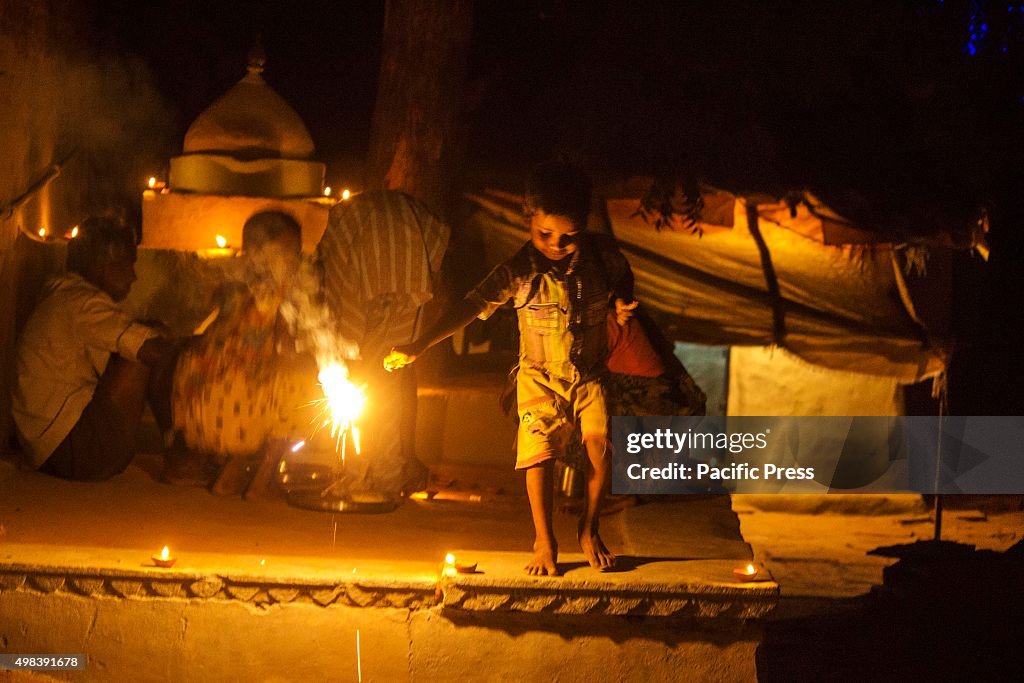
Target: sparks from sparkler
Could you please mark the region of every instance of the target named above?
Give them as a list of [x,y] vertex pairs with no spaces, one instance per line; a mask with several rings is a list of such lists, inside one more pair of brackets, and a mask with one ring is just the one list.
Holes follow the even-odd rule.
[[335,443],[336,452],[340,454],[342,462],[345,461],[347,445],[350,436],[357,455],[361,452],[359,430],[355,423],[366,405],[365,386],[358,386],[349,380],[347,367],[341,362],[333,361],[325,364],[319,373],[318,378],[324,393],[324,398],[313,401],[311,405],[318,405],[322,408],[312,422],[319,423],[314,431],[314,435],[321,429],[329,427],[331,436]]
[[357,665],[357,679],[358,683],[362,683],[361,660],[361,653],[360,632],[358,628],[356,631],[356,643]]

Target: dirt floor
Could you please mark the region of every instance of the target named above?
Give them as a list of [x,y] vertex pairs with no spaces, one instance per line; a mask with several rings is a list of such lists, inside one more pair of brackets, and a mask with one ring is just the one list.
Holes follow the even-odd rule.
[[[934,522],[930,511],[917,496],[899,496],[878,514],[857,514],[858,508],[870,511],[875,501],[852,501],[841,510],[811,514],[798,511],[787,511],[780,506],[768,512],[750,505],[740,496],[733,498],[733,508],[740,517],[742,538],[752,546],[756,559],[764,563],[778,582],[783,597],[843,599],[866,595],[873,586],[882,585],[882,570],[896,559],[867,554],[877,548],[931,539],[934,535]],[[942,539],[975,546],[979,549],[1003,551],[1024,538],[1024,510],[987,512],[976,509],[947,509],[943,516]],[[903,512],[888,512],[903,507]]]
[[[767,511],[734,496],[744,539],[753,547],[756,559],[768,568],[780,585],[781,602],[766,624],[764,639],[758,650],[758,680],[766,681],[1018,680],[1023,661],[1016,625],[1023,606],[1024,563],[1019,552],[1004,553],[1024,538],[1024,515],[1016,501],[951,500],[943,515],[942,546],[926,543],[935,535],[931,510],[918,498],[848,501],[829,511],[807,514],[810,501],[772,501]],[[903,559],[876,552],[910,555]],[[858,509],[879,514],[854,514]]]

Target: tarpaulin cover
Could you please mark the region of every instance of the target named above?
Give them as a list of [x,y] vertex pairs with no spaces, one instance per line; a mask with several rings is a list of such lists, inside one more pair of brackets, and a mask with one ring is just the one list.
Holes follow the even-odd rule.
[[[632,265],[636,278],[636,296],[643,304],[673,319],[677,341],[712,345],[781,346],[805,361],[829,368],[895,378],[908,384],[939,373],[944,369],[944,353],[918,318],[911,316],[910,290],[923,291],[920,281],[908,289],[891,244],[870,242],[871,233],[848,225],[809,194],[794,208],[782,201],[758,200],[759,226],[774,265],[784,316],[785,335],[778,340],[773,333],[773,307],[757,245],[748,227],[746,200],[716,190],[705,202],[701,237],[684,230],[656,229],[635,214],[640,202],[634,198],[606,200],[607,215],[620,248]],[[528,239],[527,227],[513,196],[497,192],[467,197],[477,208],[468,223],[480,232],[491,265],[509,256]],[[858,244],[826,244],[829,235],[856,236]]]

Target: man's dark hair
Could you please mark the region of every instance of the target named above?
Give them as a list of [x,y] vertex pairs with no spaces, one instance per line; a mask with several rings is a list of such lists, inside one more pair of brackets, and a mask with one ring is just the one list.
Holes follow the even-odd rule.
[[258,247],[273,241],[279,241],[285,238],[293,238],[301,244],[302,234],[301,227],[294,217],[287,213],[280,211],[264,211],[252,215],[244,224],[242,233],[243,249]]
[[577,229],[586,229],[589,212],[592,186],[589,177],[579,166],[563,161],[550,161],[536,166],[528,176],[524,201],[524,213],[528,217],[540,212],[547,214],[561,216],[571,220]]
[[115,217],[109,216],[91,216],[78,225],[78,234],[68,242],[66,261],[66,267],[68,271],[86,275],[108,263],[130,254],[134,256],[136,252],[136,234],[130,225]]

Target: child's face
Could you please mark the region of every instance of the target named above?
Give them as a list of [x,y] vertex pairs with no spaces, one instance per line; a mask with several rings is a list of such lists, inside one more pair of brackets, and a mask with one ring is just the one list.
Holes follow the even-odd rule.
[[287,239],[269,241],[255,248],[245,250],[252,272],[260,279],[269,280],[278,290],[283,292],[289,288],[301,262],[301,249],[297,240]]
[[571,220],[563,216],[548,214],[539,211],[530,217],[531,242],[538,251],[551,261],[559,261],[577,252],[577,238],[581,231],[574,224]]

